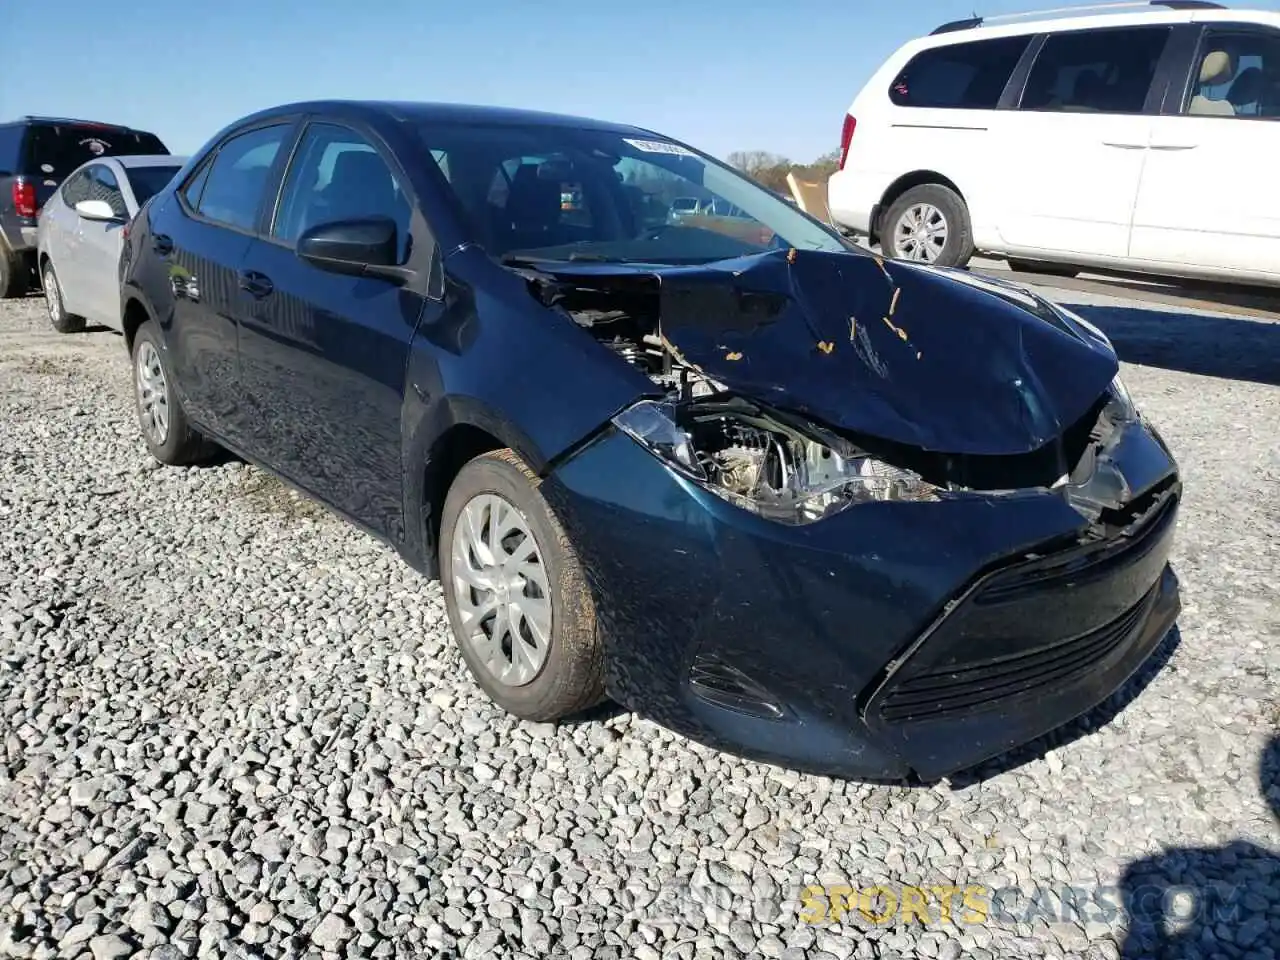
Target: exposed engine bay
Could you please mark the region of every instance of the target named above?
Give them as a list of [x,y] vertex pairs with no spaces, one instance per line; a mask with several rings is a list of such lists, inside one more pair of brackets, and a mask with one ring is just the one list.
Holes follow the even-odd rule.
[[[683,356],[679,347],[665,337],[653,275],[611,276],[599,284],[585,278],[552,278],[535,273],[525,274],[544,304],[562,310],[610,352],[643,372],[664,391],[662,399],[641,402],[615,418],[615,424],[710,491],[750,511],[783,523],[810,523],[862,501],[930,501],[967,493],[1005,496],[1054,489],[1091,522],[1126,502],[1131,493],[1108,453],[1120,439],[1122,425],[1137,416],[1118,381],[1079,420],[1042,448],[1015,455],[957,455],[923,449],[868,434],[839,431],[775,404],[766,405],[730,389]],[[730,349],[723,360],[738,359]]]

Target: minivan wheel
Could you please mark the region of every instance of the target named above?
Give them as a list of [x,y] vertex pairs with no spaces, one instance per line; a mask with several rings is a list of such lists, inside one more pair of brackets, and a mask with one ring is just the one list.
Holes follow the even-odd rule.
[[939,184],[925,184],[907,190],[891,204],[884,217],[881,241],[885,254],[892,258],[939,266],[959,267],[966,265],[974,251],[969,214],[963,200],[952,190]]
[[155,459],[164,464],[176,466],[192,464],[209,458],[217,448],[189,425],[184,410],[172,387],[172,380],[165,353],[152,321],[147,321],[137,330],[132,347],[132,364],[136,406],[140,426],[148,450]]
[[603,656],[593,601],[576,551],[539,490],[539,478],[511,449],[504,449],[480,455],[461,468],[444,501],[439,540],[441,581],[451,629],[469,670],[491,699],[505,710],[526,720],[551,721],[582,712],[604,699]]
[[43,272],[43,286],[49,318],[52,326],[58,333],[77,333],[83,331],[85,327],[84,317],[67,313],[60,286],[53,267],[51,263],[46,263]]

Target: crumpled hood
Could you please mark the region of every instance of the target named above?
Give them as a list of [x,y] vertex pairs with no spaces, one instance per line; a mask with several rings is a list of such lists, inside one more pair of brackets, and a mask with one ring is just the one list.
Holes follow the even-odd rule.
[[1117,357],[1104,337],[1020,288],[953,270],[918,267],[865,255],[781,250],[697,267],[574,263],[556,266],[559,275],[647,274],[658,278],[660,330],[669,347],[685,360],[734,391],[837,427],[932,451],[955,454],[1017,455],[1042,447],[1087,413],[1118,373]]

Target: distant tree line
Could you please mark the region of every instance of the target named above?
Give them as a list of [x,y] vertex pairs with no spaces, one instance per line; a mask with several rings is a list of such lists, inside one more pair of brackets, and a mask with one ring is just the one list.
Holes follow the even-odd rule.
[[726,159],[729,164],[747,175],[763,186],[784,195],[789,195],[789,188],[786,180],[788,173],[793,173],[801,180],[824,183],[839,166],[839,150],[825,154],[809,164],[797,164],[787,158],[765,150],[733,151]]

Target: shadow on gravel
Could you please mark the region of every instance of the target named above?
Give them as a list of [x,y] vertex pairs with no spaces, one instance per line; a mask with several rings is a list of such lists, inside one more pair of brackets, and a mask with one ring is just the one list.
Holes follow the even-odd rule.
[[1280,385],[1280,323],[1220,316],[1208,316],[1149,309],[1065,303],[1068,307],[1101,329],[1111,339],[1120,358],[1126,362],[1207,376]]
[[[1240,840],[1217,848],[1176,848],[1131,864],[1121,879],[1122,902],[1129,917],[1128,935],[1120,951],[1124,960],[1175,960],[1215,957],[1271,957],[1280,951],[1280,853]],[[1280,733],[1271,738],[1259,762],[1260,790],[1273,815],[1280,821]]]
[[996,757],[968,771],[963,771],[948,778],[951,789],[958,790],[972,786],[1042,758],[1054,750],[1096,732],[1111,723],[1129,704],[1135,700],[1168,665],[1181,642],[1180,628],[1176,623],[1135,675],[1107,699],[1083,715],[1037,739]]

